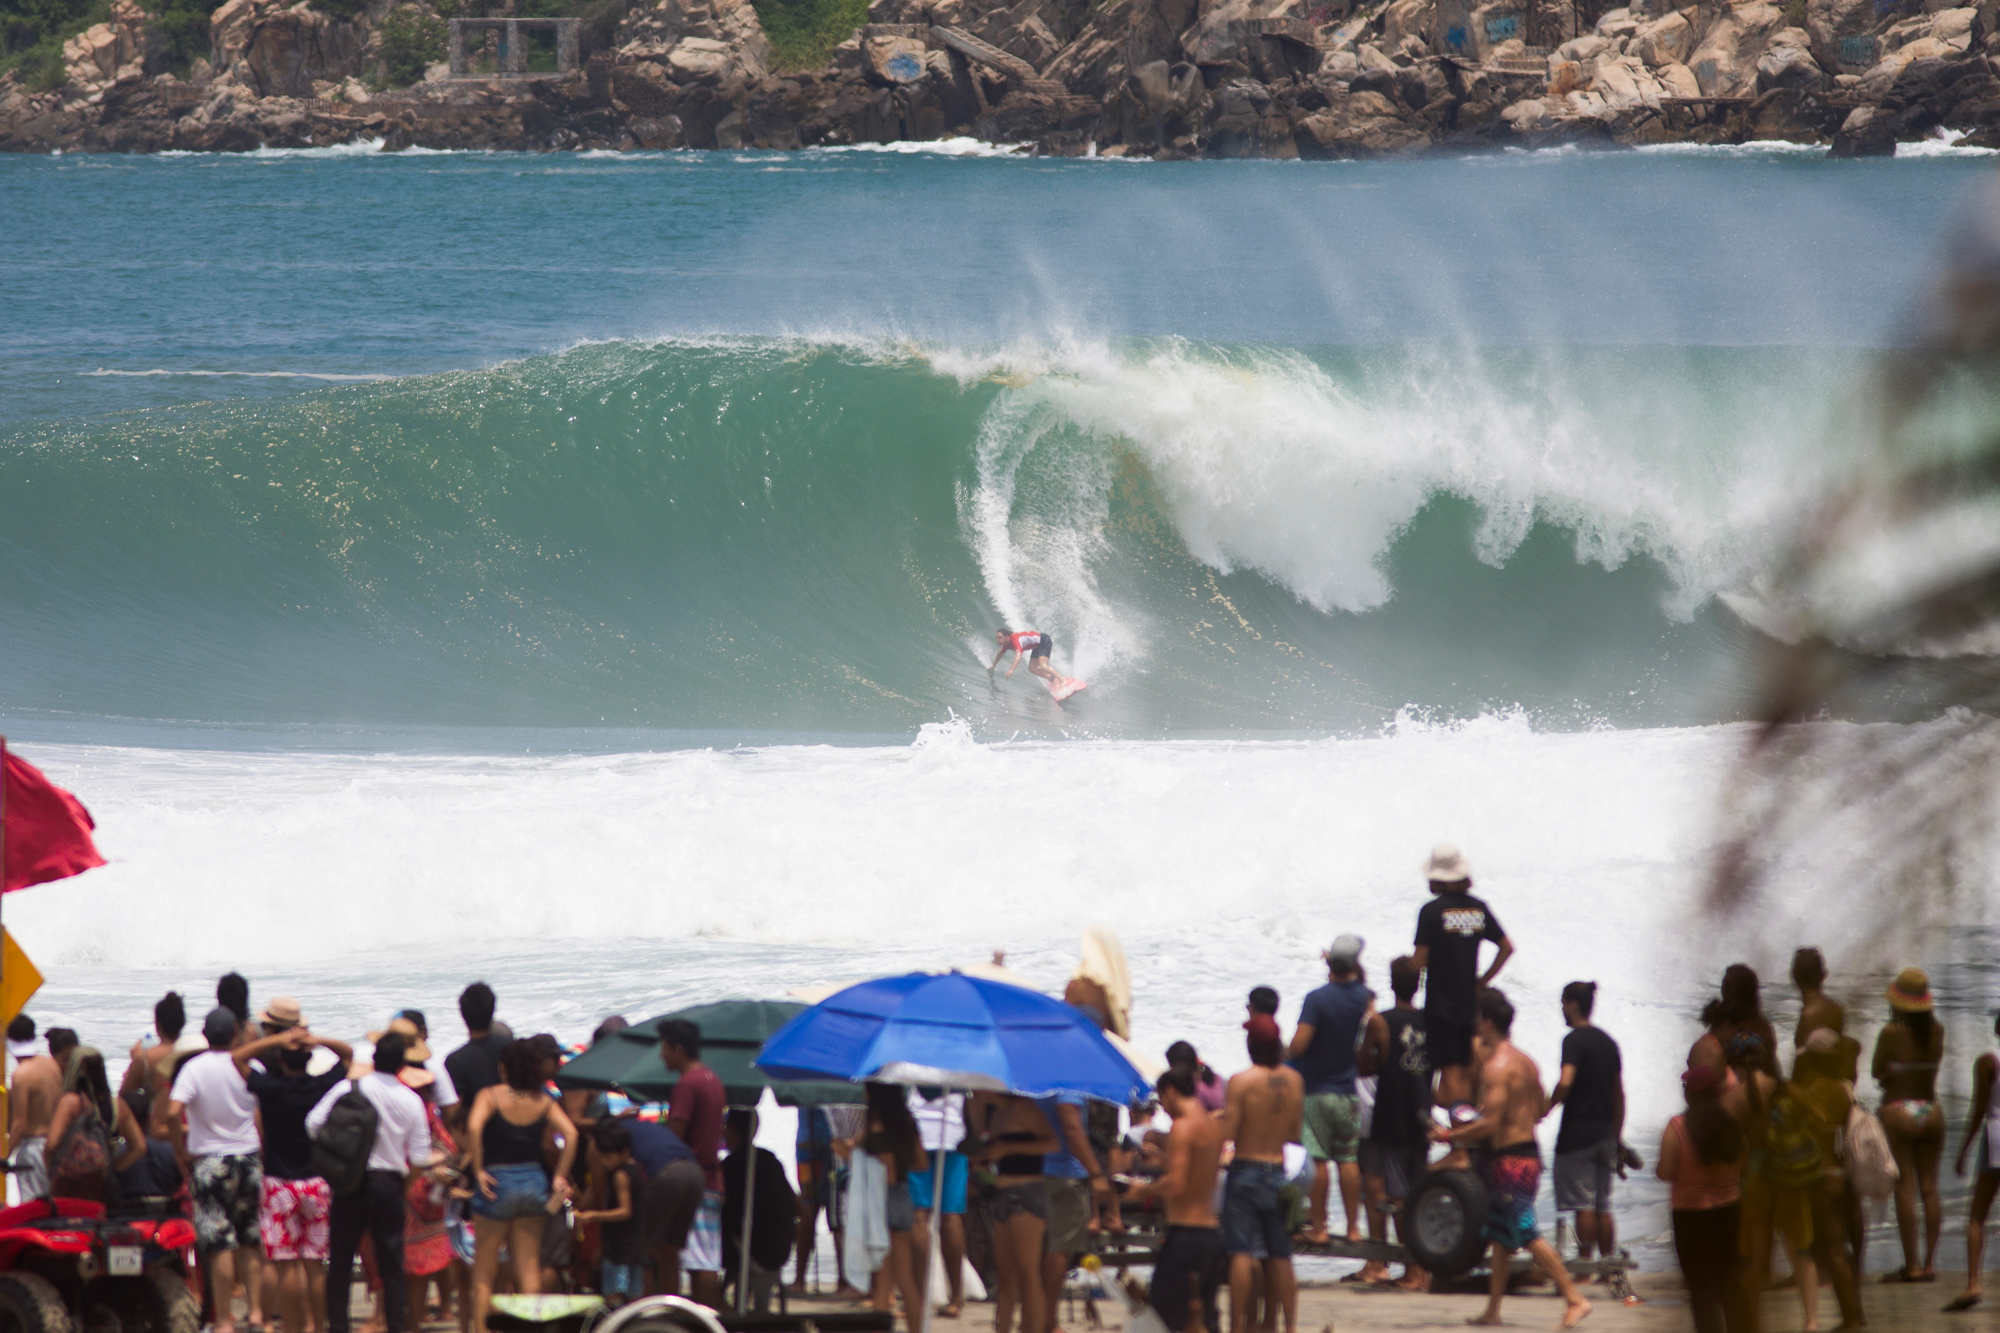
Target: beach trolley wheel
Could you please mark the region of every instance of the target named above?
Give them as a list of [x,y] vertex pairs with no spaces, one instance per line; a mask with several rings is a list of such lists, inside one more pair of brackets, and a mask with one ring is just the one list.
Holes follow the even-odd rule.
[[13,1272],[0,1275],[0,1333],[71,1333],[71,1320],[63,1298],[55,1286],[46,1279],[31,1273]]
[[1404,1203],[1405,1242],[1417,1263],[1435,1275],[1450,1278],[1469,1270],[1485,1251],[1484,1223],[1488,1205],[1487,1187],[1472,1173],[1462,1169],[1427,1172]]
[[725,1333],[724,1326],[713,1311],[692,1301],[673,1295],[655,1295],[637,1299],[606,1315],[592,1326],[590,1333]]

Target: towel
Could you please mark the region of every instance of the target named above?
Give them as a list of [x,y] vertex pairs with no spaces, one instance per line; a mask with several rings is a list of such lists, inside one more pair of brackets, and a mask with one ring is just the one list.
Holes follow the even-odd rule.
[[890,1235],[887,1219],[888,1170],[877,1156],[857,1149],[852,1155],[848,1180],[848,1195],[843,1253],[843,1276],[850,1285],[864,1291],[871,1290],[874,1272],[883,1265],[890,1248]]

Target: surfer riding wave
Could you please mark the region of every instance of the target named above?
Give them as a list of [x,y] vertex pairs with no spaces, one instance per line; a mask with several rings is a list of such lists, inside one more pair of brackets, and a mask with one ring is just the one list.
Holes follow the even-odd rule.
[[995,633],[999,647],[988,671],[996,669],[1002,657],[1010,650],[1015,653],[1015,661],[1009,667],[1005,677],[1011,677],[1025,655],[1028,659],[1030,672],[1054,683],[1060,679],[1050,666],[1050,655],[1053,649],[1053,636],[1034,630],[1012,632],[1003,628]]

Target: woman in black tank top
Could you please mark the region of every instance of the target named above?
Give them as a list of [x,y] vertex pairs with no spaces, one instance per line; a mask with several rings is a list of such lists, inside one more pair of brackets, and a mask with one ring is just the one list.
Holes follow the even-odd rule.
[[[526,1295],[539,1292],[541,1231],[551,1210],[572,1193],[569,1173],[576,1151],[576,1128],[557,1101],[549,1095],[541,1076],[541,1058],[530,1041],[514,1040],[505,1045],[499,1059],[504,1082],[481,1090],[472,1105],[467,1124],[476,1189],[472,1205],[476,1242],[473,1279],[474,1328],[484,1328],[503,1243],[512,1256],[517,1289]],[[546,1173],[547,1149],[551,1141],[558,1146],[552,1182]]]
[[1044,1156],[1060,1147],[1053,1125],[1036,1101],[1015,1095],[979,1093],[970,1098],[965,1115],[969,1133],[963,1149],[972,1161],[989,1163],[995,1172],[996,1191],[989,1204],[997,1269],[995,1333],[1011,1333],[1015,1308],[1020,1308],[1022,1333],[1047,1333],[1049,1310],[1041,1279],[1042,1254],[1049,1213],[1047,1186],[1043,1177]]

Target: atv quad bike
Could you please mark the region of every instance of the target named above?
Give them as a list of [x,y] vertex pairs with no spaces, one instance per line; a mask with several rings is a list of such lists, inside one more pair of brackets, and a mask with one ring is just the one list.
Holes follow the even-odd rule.
[[83,1200],[43,1198],[0,1211],[0,1333],[199,1333],[200,1312],[186,1279],[186,1257],[196,1238],[191,1222],[165,1214],[163,1206],[120,1208],[108,1215],[103,1205]]

